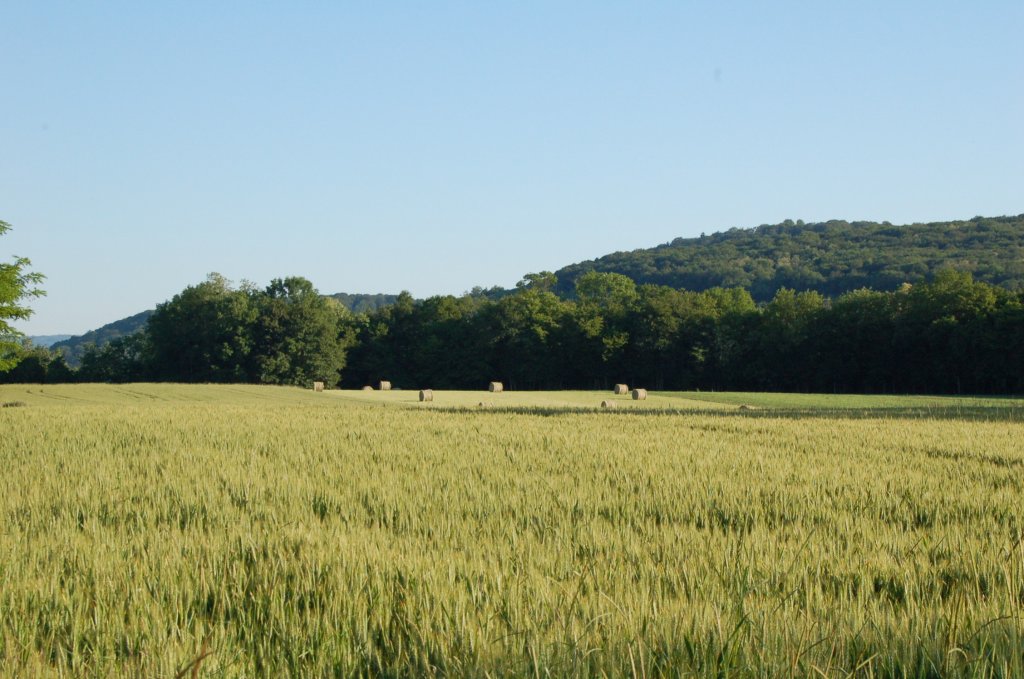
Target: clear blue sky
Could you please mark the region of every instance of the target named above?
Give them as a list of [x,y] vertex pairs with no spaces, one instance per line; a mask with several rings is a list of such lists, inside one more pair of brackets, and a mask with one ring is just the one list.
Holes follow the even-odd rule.
[[34,318],[18,327],[31,334],[79,333],[160,303],[212,271],[262,284],[277,276],[305,275],[323,292],[460,293],[477,285],[513,285],[522,274],[700,233],[792,219],[866,219],[902,223],[1024,213],[1024,2],[648,2],[644,3],[30,2],[0,3],[0,218],[15,228],[0,240],[0,258],[27,255],[48,278]]

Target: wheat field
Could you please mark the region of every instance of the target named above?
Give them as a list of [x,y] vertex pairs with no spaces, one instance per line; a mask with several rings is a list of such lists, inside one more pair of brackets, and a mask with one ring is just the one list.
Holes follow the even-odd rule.
[[436,402],[418,405],[415,392],[314,392],[295,388],[161,385],[1,386],[0,418],[0,677],[507,677],[1024,677],[1024,444],[1024,402],[1016,400],[659,393],[606,413],[596,407],[607,393],[435,392]]

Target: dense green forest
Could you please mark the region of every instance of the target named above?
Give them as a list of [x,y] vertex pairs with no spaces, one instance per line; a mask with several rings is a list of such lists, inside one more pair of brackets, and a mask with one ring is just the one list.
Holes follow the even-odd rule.
[[238,290],[216,273],[156,308],[47,349],[26,347],[19,366],[0,375],[0,381],[137,380],[303,384],[320,379],[332,386],[360,387],[384,378],[406,388],[478,388],[496,378],[514,389],[601,388],[623,381],[656,389],[739,389],[856,392],[1024,393],[1024,215],[897,227],[888,224],[831,222],[820,224],[785,223],[674,241],[658,248],[616,254],[560,270],[527,275],[513,290],[474,288],[469,294],[416,300],[409,295],[320,295],[305,278],[277,279],[263,290],[247,285]]
[[590,270],[625,274],[635,281],[697,291],[718,287],[739,287],[749,290],[756,302],[767,302],[782,288],[817,291],[831,298],[863,287],[881,291],[897,290],[904,282],[917,283],[947,268],[971,273],[975,279],[1012,290],[1024,289],[1024,214],[1013,217],[975,218],[971,220],[897,226],[887,223],[834,221],[806,224],[801,221],[730,230],[696,238],[679,238],[655,248],[615,253],[597,259],[568,266],[556,272],[559,283],[556,291],[567,296],[579,275]]
[[277,279],[264,289],[236,289],[216,274],[158,306],[142,331],[85,351],[80,370],[71,372],[60,356],[41,348],[29,350],[19,366],[0,377],[4,381],[109,381],[242,382],[308,385],[314,380],[355,388],[386,378],[402,388],[482,388],[491,380],[500,380],[513,389],[608,388],[617,381],[655,389],[686,389],[930,393],[1024,393],[1024,293],[974,280],[969,273],[946,269],[931,280],[890,291],[857,290],[830,299],[815,291],[779,290],[768,303],[759,304],[743,288],[715,288],[697,292],[635,282],[619,273],[587,272],[577,280],[570,300],[554,294],[559,280],[551,273],[528,275],[514,292],[495,300],[485,295],[437,296],[419,302],[403,292],[392,305],[358,314],[318,292],[302,278]]
[[[145,328],[147,322],[154,310],[148,310],[108,324],[79,336],[72,336],[51,345],[54,350],[62,352],[68,365],[75,368],[80,367],[86,352],[90,347],[101,349],[111,341],[136,333]],[[336,293],[328,296],[351,311],[358,312],[374,311],[395,301],[398,296],[389,294],[364,294]]]
[[[1024,214],[1015,217],[975,218],[971,220],[897,226],[886,223],[833,221],[811,224],[790,221],[748,229],[734,229],[697,238],[680,238],[658,247],[618,253],[564,267],[556,272],[557,281],[552,291],[566,299],[575,294],[575,280],[586,271],[618,272],[641,284],[647,283],[697,291],[718,287],[747,289],[756,302],[768,302],[782,287],[798,291],[815,290],[830,298],[864,287],[885,292],[898,289],[902,284],[924,281],[946,267],[971,273],[975,279],[1012,290],[1024,290]],[[143,328],[151,309],[52,345],[63,350],[70,366],[80,366],[87,344],[99,346]],[[354,313],[373,312],[396,302],[398,295],[337,293],[328,295]],[[473,288],[471,296],[497,300],[515,292],[499,287]]]

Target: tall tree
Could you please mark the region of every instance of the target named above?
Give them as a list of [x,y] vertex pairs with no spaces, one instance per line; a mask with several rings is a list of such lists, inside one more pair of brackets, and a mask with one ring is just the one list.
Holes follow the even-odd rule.
[[[21,355],[21,345],[18,339],[24,336],[9,323],[13,321],[27,319],[34,312],[23,303],[29,299],[41,296],[45,293],[37,287],[45,277],[41,274],[27,270],[31,263],[29,259],[15,256],[10,263],[0,262],[0,370],[5,370],[17,364]],[[11,229],[8,223],[0,221],[0,237]]]
[[251,328],[256,316],[248,290],[235,290],[229,281],[219,274],[211,273],[203,283],[188,287],[169,301],[159,305],[148,321],[147,328],[154,376],[158,379],[191,382],[238,382],[246,380],[247,361],[252,348]]
[[346,359],[346,339],[343,321],[349,313],[345,307],[335,300],[321,296],[307,279],[299,276],[273,280],[262,293],[254,295],[256,316],[253,328],[250,364],[254,370],[256,380],[263,383],[303,385],[316,381],[324,381],[329,387],[337,384]]
[[483,327],[490,344],[492,365],[497,377],[514,389],[532,389],[561,386],[561,373],[564,369],[561,353],[560,336],[565,317],[567,304],[552,293],[531,285],[522,288],[516,294],[503,298],[488,308]]
[[628,318],[639,298],[636,285],[632,279],[621,274],[590,271],[577,278],[575,290],[578,301],[575,308],[573,337],[571,343],[575,345],[572,354],[576,366],[583,375],[584,383],[593,388],[606,388],[611,384],[622,379],[626,368],[624,360],[630,339]]

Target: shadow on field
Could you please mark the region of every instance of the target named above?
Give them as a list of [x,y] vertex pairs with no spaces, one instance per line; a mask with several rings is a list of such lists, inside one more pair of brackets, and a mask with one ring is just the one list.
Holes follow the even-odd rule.
[[640,408],[603,410],[599,408],[578,407],[513,406],[463,407],[442,408],[448,412],[493,416],[513,414],[553,417],[587,414],[609,417],[647,418],[680,417],[775,419],[805,420],[812,419],[835,419],[858,420],[868,419],[915,420],[947,420],[1013,422],[1024,422],[1024,407],[902,407],[868,408],[810,408],[704,409]]

